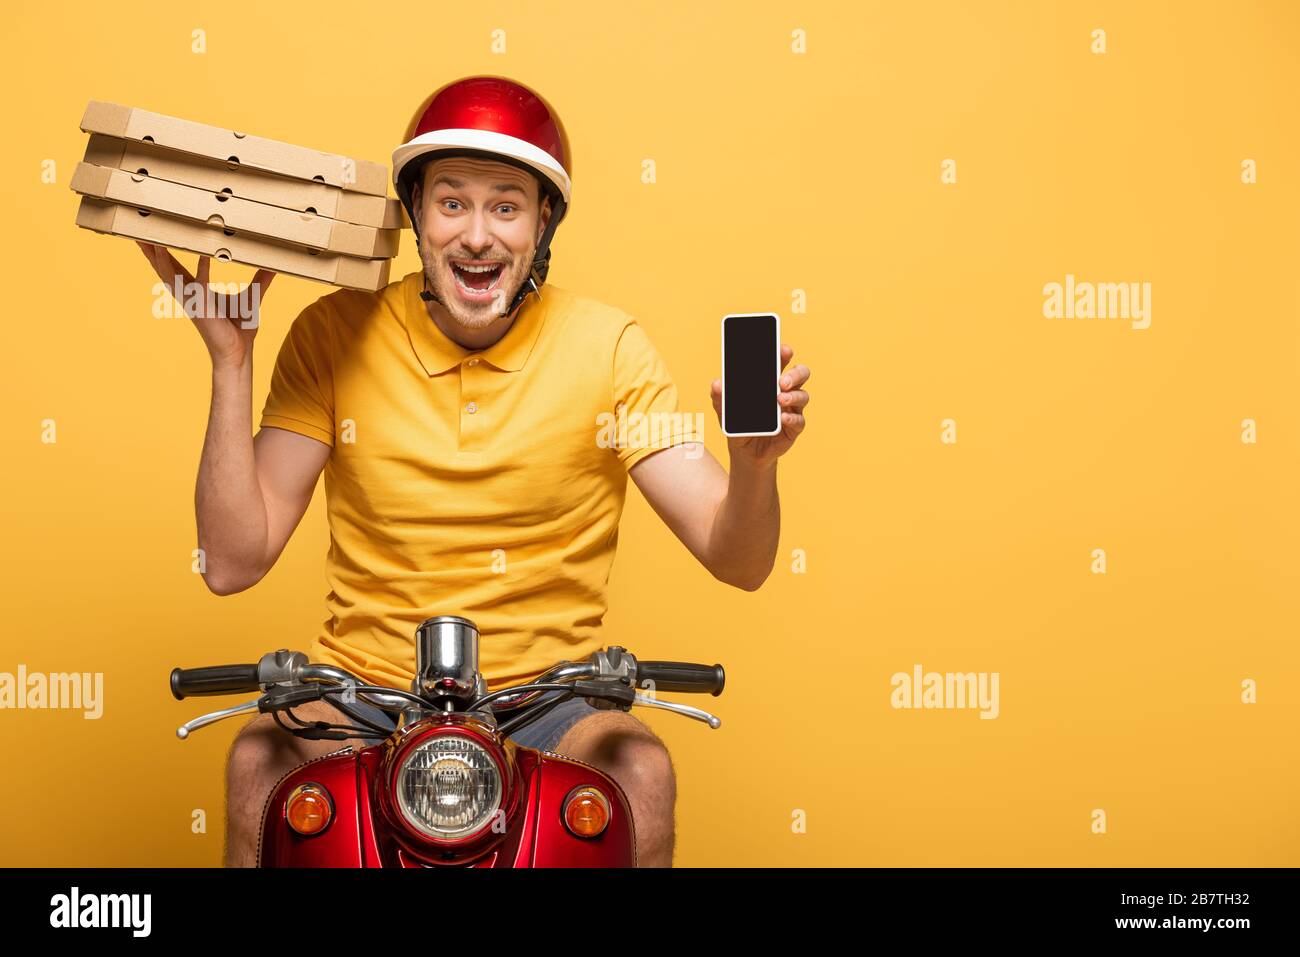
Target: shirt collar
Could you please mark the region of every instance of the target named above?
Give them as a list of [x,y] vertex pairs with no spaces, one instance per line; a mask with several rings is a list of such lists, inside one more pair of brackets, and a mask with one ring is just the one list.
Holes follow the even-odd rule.
[[539,294],[529,295],[518,308],[511,326],[502,338],[484,350],[467,349],[446,336],[429,315],[420,294],[424,287],[422,271],[416,271],[404,277],[407,331],[416,354],[428,376],[438,375],[458,365],[467,357],[477,355],[498,369],[512,372],[521,370],[532,351],[542,327],[546,310]]

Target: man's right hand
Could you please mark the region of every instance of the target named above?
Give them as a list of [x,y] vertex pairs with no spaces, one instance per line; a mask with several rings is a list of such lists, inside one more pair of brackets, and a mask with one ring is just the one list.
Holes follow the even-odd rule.
[[[258,306],[276,273],[265,269],[259,269],[252,281],[241,292],[234,294],[209,295],[210,256],[200,255],[197,280],[183,267],[166,247],[138,241],[140,247],[169,292],[174,295],[178,276],[183,280],[181,305],[202,336],[215,368],[228,366],[238,368],[251,361],[253,343],[258,327]],[[196,284],[201,288],[201,295],[195,289]]]

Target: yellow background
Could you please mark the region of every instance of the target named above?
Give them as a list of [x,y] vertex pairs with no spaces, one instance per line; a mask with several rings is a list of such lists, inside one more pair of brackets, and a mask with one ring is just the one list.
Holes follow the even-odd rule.
[[[170,668],[250,660],[275,647],[305,648],[323,614],[326,525],[321,489],[275,570],[249,593],[218,599],[191,570],[194,481],[209,403],[209,359],[187,320],[153,318],[152,271],[132,243],[77,230],[68,180],[85,144],[77,124],[88,99],[104,99],[386,163],[416,104],[445,80],[473,72],[503,73],[535,86],[561,111],[575,152],[573,210],[555,240],[554,281],[638,315],[670,365],[687,409],[707,411],[708,448],[727,461],[706,389],[719,370],[718,323],[725,312],[775,309],[797,359],[813,369],[807,431],[781,465],[782,551],[772,578],[754,595],[715,583],[630,488],[606,636],[643,656],[725,663],[721,730],[654,712],[644,717],[668,742],[680,774],[678,865],[1300,865],[1297,756],[1298,458],[1297,8],[1291,3],[695,3],[427,5],[226,3],[33,5],[7,10],[0,74],[8,110],[0,168],[4,318],[0,409],[3,608],[0,671],[104,671],[105,717],[58,711],[0,711],[6,768],[0,794],[0,865],[214,865],[220,860],[223,759],[235,721],[178,742],[175,726],[227,698],[175,703],[166,689]],[[1044,319],[1041,287],[1070,273],[1082,280],[1152,282],[1152,326]],[[891,709],[889,676],[919,663],[928,670],[999,672],[1002,715]],[[268,293],[256,354],[254,407],[260,411],[276,349],[293,316],[329,287],[283,276]],[[408,232],[393,276],[416,267]],[[1109,573],[1090,573],[1092,549],[1107,549]],[[942,159],[957,160],[958,184],[940,184]],[[1242,159],[1258,161],[1258,184],[1240,183]],[[207,834],[190,833],[191,809],[207,810]],[[1258,704],[1239,701],[1244,678],[1259,682]],[[940,444],[942,419],[957,421],[958,443]],[[1257,420],[1259,443],[1241,443],[1242,419]],[[1089,52],[1094,28],[1107,30],[1108,53]],[[57,444],[40,442],[44,418],[57,420]],[[1108,833],[1091,833],[1092,809],[1106,810]],[[640,182],[644,158],[656,160],[658,183]],[[807,53],[791,53],[793,29],[806,30]],[[247,279],[252,270],[230,265],[213,278]],[[492,29],[505,30],[507,53],[491,53]],[[44,159],[57,161],[57,183],[40,182]],[[202,28],[208,52],[191,53],[191,30]],[[806,550],[807,573],[791,573],[793,550]],[[794,289],[807,291],[807,313],[791,312]]]

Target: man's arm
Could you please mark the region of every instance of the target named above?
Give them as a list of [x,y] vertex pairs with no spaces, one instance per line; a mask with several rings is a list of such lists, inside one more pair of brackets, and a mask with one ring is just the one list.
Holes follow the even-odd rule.
[[262,428],[254,438],[251,433],[251,362],[245,369],[214,368],[212,407],[196,485],[195,502],[199,546],[204,552],[204,581],[214,594],[227,595],[245,590],[262,579],[277,560],[305,512],[331,449],[326,443],[282,429]]
[[[654,509],[697,559],[719,580],[748,591],[756,591],[772,572],[779,543],[780,513],[776,479],[777,463],[804,430],[808,392],[802,388],[811,376],[805,364],[787,369],[794,350],[782,343],[782,370],[778,392],[782,430],[772,437],[728,437],[731,470],[729,475],[701,444],[680,445],[648,454],[629,469],[630,476]],[[721,422],[721,380],[713,380],[710,391],[716,415]]]
[[[773,569],[779,539],[780,519],[775,463],[757,470],[744,463],[734,463],[730,476],[708,450],[699,445],[680,445],[651,453],[631,467],[629,475],[661,519],[716,579],[747,591],[757,590]],[[690,458],[697,451],[704,454]]]
[[212,365],[212,399],[195,492],[198,545],[203,552],[202,573],[208,588],[219,596],[241,591],[260,580],[273,565],[305,511],[331,449],[327,444],[285,430],[266,428],[252,438],[252,359],[262,297],[275,275],[268,270],[258,270],[251,284],[240,292],[218,296],[209,284],[211,257],[201,256],[194,276],[164,247],[140,242],[140,248],[167,289],[175,289],[179,280],[186,282],[182,304],[208,350]]

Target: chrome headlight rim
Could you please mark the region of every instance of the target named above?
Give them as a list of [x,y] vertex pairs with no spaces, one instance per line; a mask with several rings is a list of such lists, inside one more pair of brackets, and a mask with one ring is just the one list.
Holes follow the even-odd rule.
[[[507,780],[503,763],[492,744],[462,727],[453,725],[428,730],[409,741],[394,754],[389,778],[388,795],[394,816],[412,836],[423,842],[436,845],[460,846],[489,831],[495,815],[505,807]],[[409,806],[402,789],[403,777],[411,762],[420,751],[429,746],[448,741],[450,738],[462,743],[462,748],[475,750],[482,753],[495,779],[493,798],[472,824],[456,832],[429,827]]]

